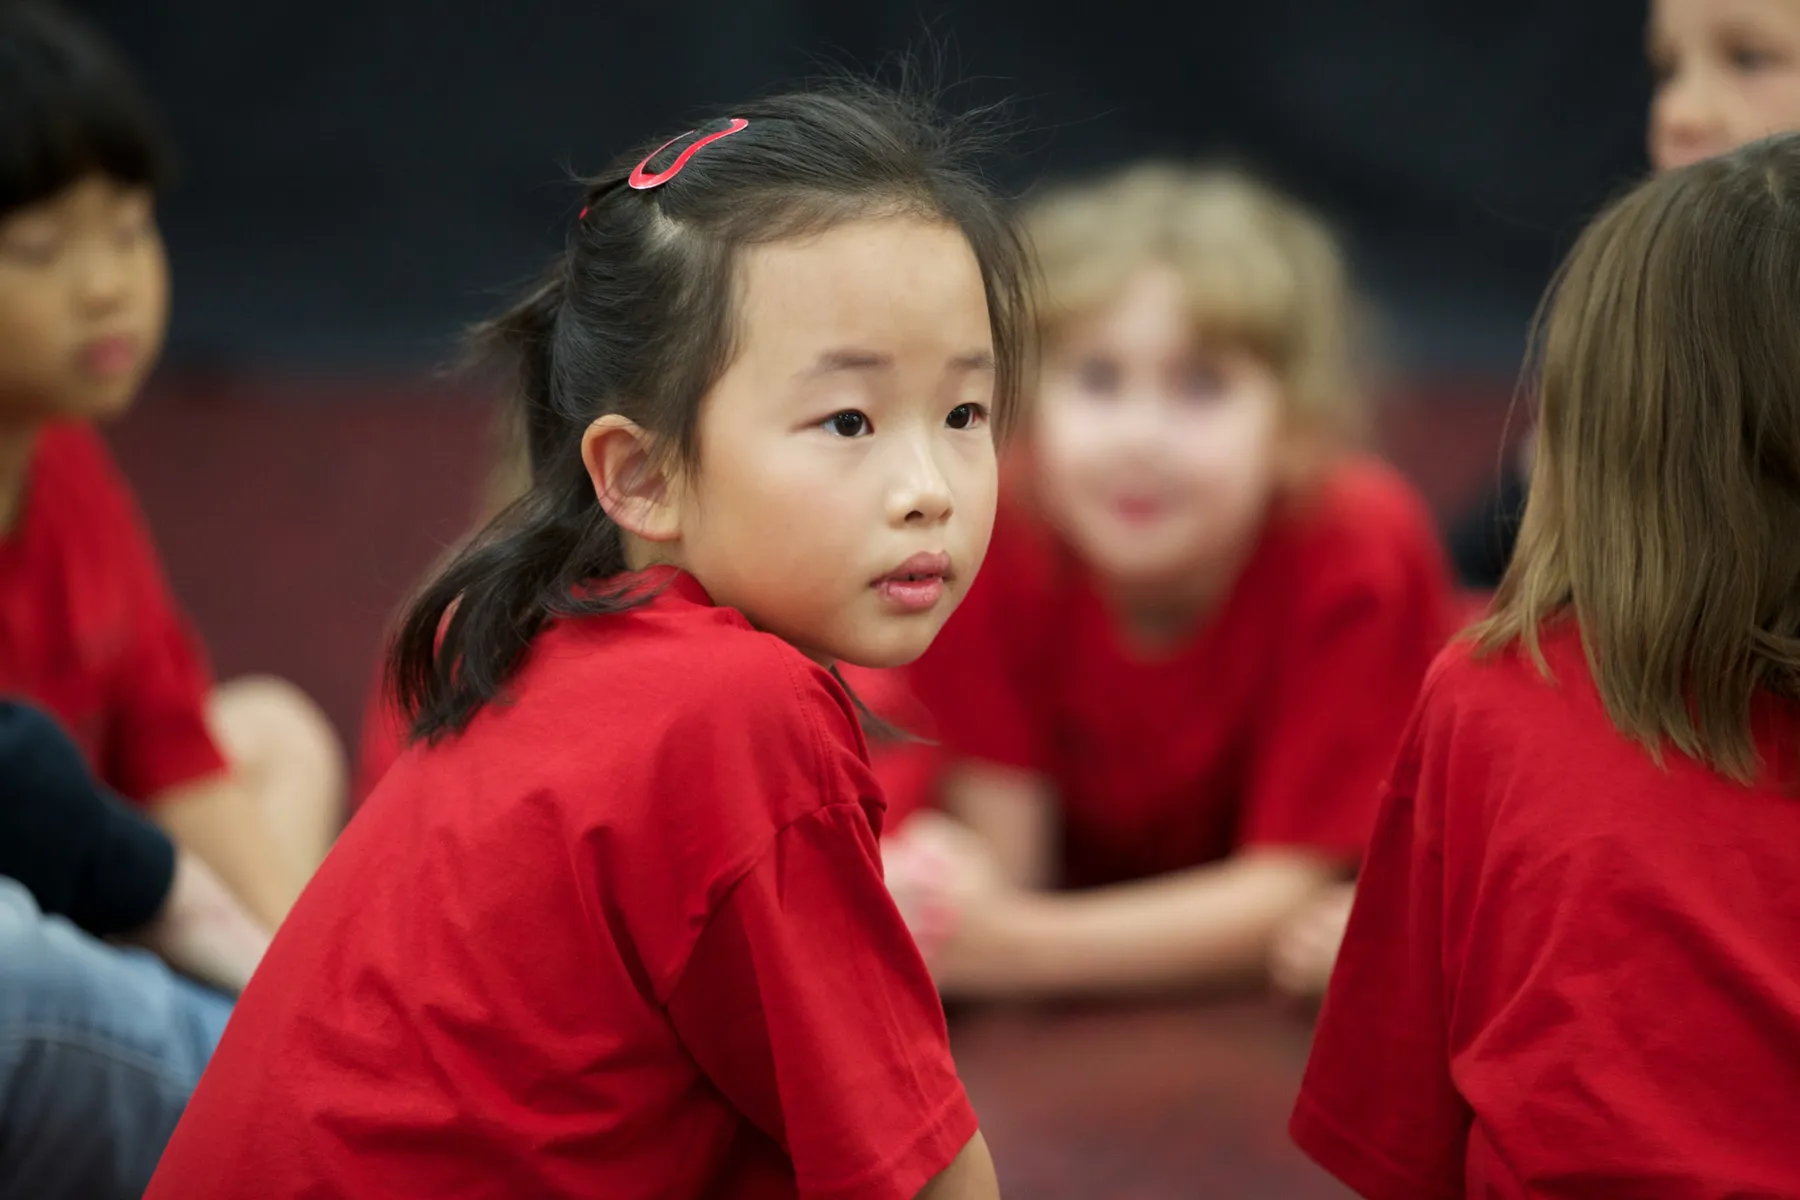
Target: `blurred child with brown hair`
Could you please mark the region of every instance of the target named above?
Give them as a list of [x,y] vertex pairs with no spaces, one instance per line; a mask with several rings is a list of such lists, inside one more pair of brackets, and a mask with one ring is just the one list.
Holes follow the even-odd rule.
[[1800,134],[1789,134],[1657,175],[1612,205],[1583,234],[1552,285],[1535,339],[1540,438],[1521,538],[1488,619],[1435,664],[1392,773],[1293,1123],[1306,1151],[1364,1196],[1800,1196],[1794,1128],[1800,1085],[1800,796],[1800,290]]

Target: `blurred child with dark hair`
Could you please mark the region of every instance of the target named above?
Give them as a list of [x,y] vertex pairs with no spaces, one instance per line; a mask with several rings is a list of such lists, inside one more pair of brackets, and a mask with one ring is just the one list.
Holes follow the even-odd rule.
[[166,324],[169,279],[153,206],[170,170],[164,141],[141,93],[107,46],[90,30],[51,7],[28,3],[0,7],[0,691],[31,700],[61,720],[106,783],[139,805],[181,845],[208,863],[270,929],[280,921],[328,846],[338,820],[342,782],[341,752],[321,713],[291,685],[269,678],[214,685],[186,621],[167,586],[141,513],[93,426],[127,408],[159,353]]

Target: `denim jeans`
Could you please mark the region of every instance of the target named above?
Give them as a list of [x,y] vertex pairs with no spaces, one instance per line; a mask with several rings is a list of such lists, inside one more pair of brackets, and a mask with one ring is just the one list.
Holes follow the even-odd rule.
[[147,951],[118,947],[87,935],[62,918],[43,915],[24,886],[0,876],[0,1200],[50,1200],[140,1197],[230,1014],[231,1001],[180,976]]

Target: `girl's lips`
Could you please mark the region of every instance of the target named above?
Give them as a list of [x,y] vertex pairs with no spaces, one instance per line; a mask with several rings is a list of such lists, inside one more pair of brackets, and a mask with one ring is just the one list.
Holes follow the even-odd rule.
[[129,370],[137,363],[139,350],[138,339],[125,335],[113,335],[89,340],[81,345],[78,351],[78,358],[82,366],[91,373],[104,376],[118,375]]
[[922,612],[931,609],[943,598],[952,574],[951,561],[946,553],[916,553],[895,569],[873,581],[872,585],[881,597],[891,605],[906,612]]
[[946,582],[942,576],[922,576],[913,579],[887,578],[877,582],[876,589],[881,597],[894,606],[908,612],[921,612],[931,609],[941,600],[946,591]]
[[1128,523],[1135,524],[1142,524],[1154,521],[1167,511],[1167,506],[1160,500],[1144,497],[1123,496],[1114,498],[1109,506],[1118,517]]

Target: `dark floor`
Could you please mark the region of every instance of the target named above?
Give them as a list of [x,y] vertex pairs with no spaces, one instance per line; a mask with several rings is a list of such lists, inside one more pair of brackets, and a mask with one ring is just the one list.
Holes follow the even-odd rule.
[[[314,696],[343,731],[354,734],[385,621],[420,573],[467,522],[489,457],[490,411],[478,396],[428,379],[165,378],[159,379],[133,412],[109,434],[147,512],[175,588],[205,637],[220,676],[266,670],[290,678]],[[1473,496],[1494,473],[1511,385],[1502,381],[1422,388],[1386,404],[1380,424],[1383,448],[1414,478],[1439,512],[1453,511]]]
[[1025,1007],[956,1013],[950,1025],[956,1061],[993,1154],[1005,1196],[1036,1200],[1347,1200],[1352,1194],[1303,1156],[1286,1134],[1310,1039],[1310,1015],[1251,998],[1035,1009]]

